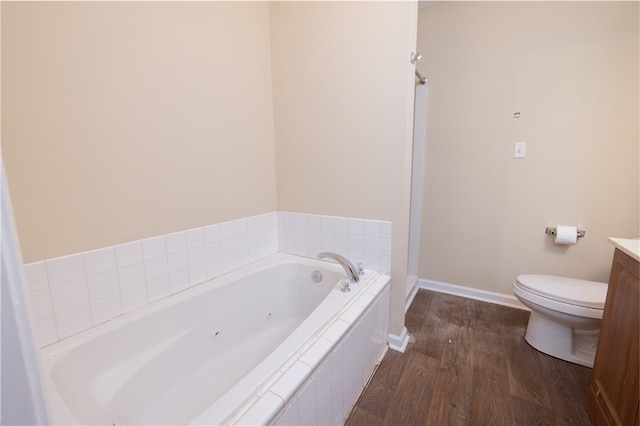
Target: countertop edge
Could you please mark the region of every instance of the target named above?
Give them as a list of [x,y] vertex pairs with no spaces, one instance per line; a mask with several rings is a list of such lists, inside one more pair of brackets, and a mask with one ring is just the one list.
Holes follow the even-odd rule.
[[636,260],[640,262],[640,239],[635,239],[619,238],[609,237],[608,239],[610,243],[616,247]]

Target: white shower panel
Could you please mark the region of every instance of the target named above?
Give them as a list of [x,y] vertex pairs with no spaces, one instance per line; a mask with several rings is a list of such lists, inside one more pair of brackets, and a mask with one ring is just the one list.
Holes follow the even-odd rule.
[[408,296],[417,282],[419,262],[419,252],[422,198],[426,125],[426,100],[427,88],[426,84],[420,84],[416,86],[414,106],[414,128],[412,162],[412,172],[410,216],[409,243],[407,274],[407,286],[405,296]]

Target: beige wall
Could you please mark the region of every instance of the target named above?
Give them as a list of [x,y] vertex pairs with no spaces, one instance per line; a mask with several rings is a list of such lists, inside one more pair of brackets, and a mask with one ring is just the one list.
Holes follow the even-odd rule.
[[284,210],[389,220],[393,219],[397,207],[389,200],[402,184],[403,175],[397,172],[404,159],[405,108],[410,53],[406,32],[390,29],[406,25],[408,9],[406,4],[389,2],[276,2],[271,5],[274,102],[278,183],[278,207]]
[[400,333],[404,324],[404,285],[407,257],[408,213],[413,97],[413,67],[408,58],[416,43],[417,5],[411,2],[359,2],[31,3],[3,3],[2,25],[3,154],[6,160],[25,263],[278,209],[289,211],[392,221],[392,257],[391,332]]
[[276,196],[268,4],[263,2],[142,2],[2,3],[2,145],[25,262],[34,261],[275,210]]
[[[639,39],[637,2],[446,2],[419,11],[418,48],[424,56],[420,66],[428,81],[426,157],[420,278],[509,294],[513,278],[520,273],[544,273],[607,281],[613,249],[607,242],[607,236],[634,237],[639,236]],[[573,246],[555,246],[544,232],[545,227],[570,223],[586,230],[586,237]],[[527,158],[513,159],[513,144],[518,140],[527,142]],[[513,119],[513,112],[521,112],[521,118]]]
[[417,4],[409,2],[276,2],[271,5],[271,24],[278,201],[279,210],[384,220],[392,221],[392,262],[391,329],[393,333],[400,333],[404,324],[404,283],[406,279],[409,206],[411,141],[412,136],[414,69],[409,60],[411,51],[415,49],[417,25]]

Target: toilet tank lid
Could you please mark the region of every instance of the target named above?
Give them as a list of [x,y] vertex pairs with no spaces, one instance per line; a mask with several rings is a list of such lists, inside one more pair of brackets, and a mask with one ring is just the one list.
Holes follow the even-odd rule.
[[600,309],[604,309],[605,302],[608,286],[606,283],[569,278],[549,275],[542,275],[529,274],[517,276],[517,281],[521,287],[541,296],[562,302],[579,306]]

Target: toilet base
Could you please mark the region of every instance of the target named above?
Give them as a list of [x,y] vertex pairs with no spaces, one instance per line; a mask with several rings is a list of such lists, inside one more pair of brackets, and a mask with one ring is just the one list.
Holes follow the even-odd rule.
[[580,330],[553,320],[532,310],[525,336],[525,340],[534,348],[544,353],[554,357],[591,368],[594,362],[599,333],[599,329]]

